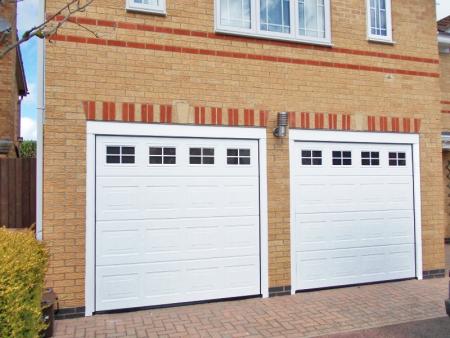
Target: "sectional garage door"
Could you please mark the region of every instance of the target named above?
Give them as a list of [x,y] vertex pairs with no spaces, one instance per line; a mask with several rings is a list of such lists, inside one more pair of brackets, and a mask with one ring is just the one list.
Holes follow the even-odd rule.
[[260,243],[258,141],[242,140],[97,136],[96,141],[96,256],[95,296],[96,311],[244,296],[260,294]]
[[301,290],[415,277],[415,253],[412,156],[411,145],[345,143],[295,142],[293,152],[293,190],[292,194],[294,211],[293,231],[296,290]]

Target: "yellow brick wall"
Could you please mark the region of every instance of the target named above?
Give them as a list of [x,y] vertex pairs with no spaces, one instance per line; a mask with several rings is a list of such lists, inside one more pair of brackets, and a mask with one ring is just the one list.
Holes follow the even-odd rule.
[[444,54],[440,53],[440,69],[441,75],[440,82],[441,90],[442,112],[442,119],[443,131],[450,131],[450,54]]
[[[0,139],[7,139],[15,142],[20,134],[19,126],[20,126],[18,111],[18,93],[16,77],[16,51],[12,49],[4,58],[0,59]],[[16,2],[6,2],[0,5],[1,15],[10,23],[13,28],[3,46],[11,43],[16,40]]]
[[442,155],[443,167],[443,177],[444,183],[443,188],[445,208],[443,209],[445,210],[444,215],[445,215],[444,220],[446,226],[445,233],[445,238],[450,240],[450,151],[444,151]]
[[[229,107],[270,111],[267,129],[269,212],[269,287],[290,285],[289,159],[287,139],[275,139],[272,135],[277,111],[350,113],[352,130],[367,130],[367,116],[390,116],[421,119],[421,145],[423,250],[424,270],[444,268],[442,171],[440,133],[441,129],[440,80],[436,77],[398,74],[393,71],[379,72],[268,61],[182,53],[176,51],[117,47],[59,40],[47,46],[46,102],[47,106],[44,134],[45,151],[44,162],[44,238],[50,247],[51,259],[47,280],[60,296],[62,307],[84,306],[85,210],[85,139],[86,117],[82,101],[144,103],[173,104],[181,100],[190,106]],[[438,59],[435,37],[435,6],[432,0],[393,1],[394,38],[397,43],[392,46],[366,42],[364,1],[355,0],[332,1],[333,33],[333,48],[350,49],[425,58]],[[104,39],[172,46],[293,58],[433,73],[439,73],[439,64],[328,51],[300,48],[296,44],[278,46],[258,40],[207,38],[121,28],[89,25]],[[168,16],[164,17],[125,12],[123,1],[102,1],[98,0],[82,15],[90,18],[192,30],[213,33],[213,2],[205,0],[179,1],[168,0]],[[62,36],[93,37],[88,33],[69,23],[58,33]],[[50,14],[63,2],[52,0],[47,2],[47,9]],[[410,37],[414,27],[414,40]]]
[[[441,86],[442,110],[442,130],[445,132],[450,132],[450,54],[440,54],[440,58],[441,78],[440,82]],[[450,200],[449,195],[450,191],[447,186],[450,182],[447,176],[448,172],[447,168],[447,164],[450,159],[450,152],[443,152],[444,180],[444,196],[446,211],[446,216],[444,219],[446,231],[445,232],[445,237],[450,239],[450,206],[449,208]]]

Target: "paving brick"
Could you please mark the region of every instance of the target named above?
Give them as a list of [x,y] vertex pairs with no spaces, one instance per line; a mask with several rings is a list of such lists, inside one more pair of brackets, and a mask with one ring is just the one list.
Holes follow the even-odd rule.
[[442,278],[422,281],[413,280],[301,293],[295,295],[265,299],[253,299],[157,309],[123,313],[105,314],[75,319],[57,320],[55,327],[55,337],[164,337],[242,337],[246,336],[283,337],[298,337],[330,334],[405,322],[445,316],[444,300],[448,295],[448,280]]

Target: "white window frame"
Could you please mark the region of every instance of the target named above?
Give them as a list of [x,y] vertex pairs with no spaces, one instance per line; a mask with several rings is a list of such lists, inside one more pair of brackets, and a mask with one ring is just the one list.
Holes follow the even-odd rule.
[[387,35],[383,36],[374,34],[371,33],[371,17],[370,4],[370,0],[366,0],[366,10],[367,32],[367,37],[369,41],[381,42],[385,43],[394,44],[392,33],[392,15],[391,0],[386,0],[386,27]]
[[166,0],[157,0],[159,1],[159,5],[158,6],[154,6],[149,4],[138,4],[136,3],[132,0],[127,0],[126,3],[126,10],[131,11],[145,12],[150,13],[162,15],[166,15]]
[[330,0],[324,0],[325,10],[325,38],[320,38],[301,36],[299,33],[298,4],[298,0],[290,0],[290,17],[291,29],[290,33],[283,33],[262,31],[260,28],[260,0],[250,0],[250,6],[251,16],[250,14],[251,25],[250,29],[226,26],[220,25],[220,19],[221,15],[220,10],[221,9],[220,2],[222,0],[215,0],[215,32],[225,34],[244,36],[285,41],[291,41],[303,43],[332,46],[331,39],[331,13]]

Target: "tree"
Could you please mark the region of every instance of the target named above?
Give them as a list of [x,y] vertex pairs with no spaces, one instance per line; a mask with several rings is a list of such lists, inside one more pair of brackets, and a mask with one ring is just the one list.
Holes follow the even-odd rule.
[[[11,29],[5,26],[0,25],[0,60],[9,52],[21,44],[36,36],[41,39],[51,38],[51,36],[57,33],[59,28],[65,23],[70,20],[70,17],[77,12],[84,12],[85,10],[94,0],[68,0],[67,4],[51,16],[48,16],[44,22],[25,31],[21,38],[16,41],[13,39],[9,39],[13,42],[7,43],[8,38],[11,34]],[[88,31],[97,37],[97,34],[85,26],[75,22],[70,21]],[[5,6],[8,1],[21,1],[19,0],[0,0],[0,7]],[[60,16],[64,17],[56,22],[54,19]],[[0,23],[2,23],[2,18],[0,17]],[[5,23],[4,19],[3,23]]]
[[19,147],[19,154],[20,158],[35,158],[36,156],[36,141],[30,141],[22,141]]

